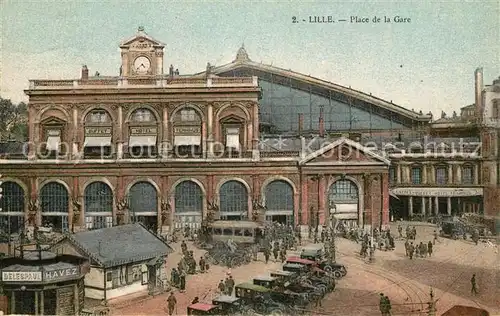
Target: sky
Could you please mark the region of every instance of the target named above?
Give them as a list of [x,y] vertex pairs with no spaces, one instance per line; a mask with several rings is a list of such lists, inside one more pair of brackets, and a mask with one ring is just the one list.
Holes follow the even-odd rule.
[[[274,65],[366,92],[410,109],[439,113],[443,110],[449,113],[474,102],[474,69],[484,67],[484,84],[489,84],[500,75],[500,1],[443,1],[439,2],[383,1],[234,1],[86,1],[0,0],[1,29],[0,34],[0,96],[16,102],[28,101],[22,90],[28,88],[28,79],[79,79],[82,64],[87,64],[92,75],[96,70],[102,75],[118,75],[120,64],[119,42],[136,34],[138,26],[144,26],[146,33],[165,44],[164,68],[167,72],[171,63],[183,74],[204,71],[207,63],[218,66],[231,62],[242,43],[253,61]],[[330,17],[335,23],[308,23],[312,16]],[[367,18],[369,23],[351,23],[351,17]],[[395,16],[411,19],[406,23],[395,23]],[[380,17],[380,23],[373,22],[374,17]],[[294,16],[299,23],[292,24]]]

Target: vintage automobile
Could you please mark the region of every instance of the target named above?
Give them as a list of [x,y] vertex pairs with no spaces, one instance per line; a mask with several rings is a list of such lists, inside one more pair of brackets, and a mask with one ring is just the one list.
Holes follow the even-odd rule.
[[305,247],[301,250],[300,258],[309,260],[317,262],[318,266],[323,270],[329,273],[333,273],[336,279],[338,279],[345,276],[347,274],[347,270],[345,266],[341,264],[334,262],[324,258],[324,253],[322,247],[320,248],[315,245],[311,246]]
[[323,270],[319,268],[315,262],[307,259],[303,259],[296,257],[289,257],[286,263],[282,267],[283,270],[297,273],[298,276],[302,276],[306,275],[309,281],[312,286],[319,287],[323,288],[323,292],[329,292],[335,290],[335,277],[327,273]]
[[279,315],[288,314],[289,308],[284,304],[274,299],[272,293],[271,289],[258,285],[248,282],[244,282],[246,283],[241,283],[235,286],[235,296],[240,299],[242,303],[245,307],[249,313],[254,311],[259,314],[270,315]]
[[212,300],[212,305],[215,305],[219,307],[219,315],[230,315],[247,314],[247,307],[243,305],[240,298],[233,296],[224,295],[220,295]]
[[263,275],[264,276],[260,276],[254,277],[253,281],[253,285],[254,284],[266,287],[267,288],[272,288],[276,286],[278,280],[277,279],[277,278],[271,276],[267,276]]
[[215,305],[206,303],[194,303],[196,304],[192,304],[187,307],[187,315],[191,315],[195,316],[200,315],[220,315],[220,310],[221,310],[220,306]]
[[466,232],[466,227],[461,222],[457,221],[443,221],[441,224],[441,236],[446,237],[448,237],[454,239],[462,238],[462,237]]

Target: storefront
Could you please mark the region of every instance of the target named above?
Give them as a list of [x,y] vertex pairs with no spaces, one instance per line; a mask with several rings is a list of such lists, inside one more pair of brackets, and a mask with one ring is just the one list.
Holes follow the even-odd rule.
[[14,257],[3,259],[1,263],[1,274],[4,299],[1,307],[2,313],[9,314],[52,315],[73,315],[78,314],[84,306],[84,277],[90,268],[87,259],[71,255],[57,255],[52,252],[23,250],[20,257]]

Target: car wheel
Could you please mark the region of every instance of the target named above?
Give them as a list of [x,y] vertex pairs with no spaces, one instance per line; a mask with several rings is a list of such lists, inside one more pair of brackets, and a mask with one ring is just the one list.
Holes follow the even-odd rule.
[[340,279],[342,276],[342,272],[338,270],[334,271],[334,276],[336,279]]
[[334,270],[333,269],[330,265],[325,265],[327,266],[324,266],[323,270],[328,273],[330,273]]

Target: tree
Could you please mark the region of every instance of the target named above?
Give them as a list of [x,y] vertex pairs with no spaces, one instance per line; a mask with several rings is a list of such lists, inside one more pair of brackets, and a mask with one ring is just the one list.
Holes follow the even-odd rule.
[[28,127],[27,129],[28,116],[27,105],[23,102],[16,104],[12,103],[10,99],[5,99],[0,97],[0,141],[13,140],[21,141],[25,141],[28,137]]

